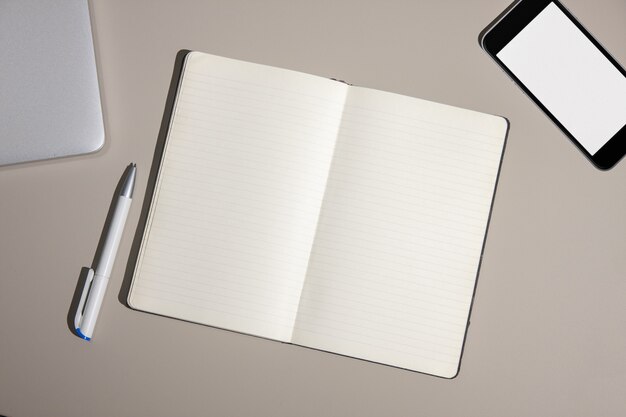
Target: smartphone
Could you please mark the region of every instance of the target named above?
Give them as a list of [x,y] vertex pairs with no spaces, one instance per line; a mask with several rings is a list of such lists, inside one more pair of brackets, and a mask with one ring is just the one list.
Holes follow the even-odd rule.
[[626,72],[617,62],[591,35],[558,0],[521,0],[511,5],[482,32],[479,40],[481,46],[574,143],[595,166],[601,169],[611,169],[626,153]]

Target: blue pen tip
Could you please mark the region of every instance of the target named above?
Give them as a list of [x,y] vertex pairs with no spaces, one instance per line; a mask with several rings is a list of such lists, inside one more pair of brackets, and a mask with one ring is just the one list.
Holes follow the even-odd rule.
[[91,339],[92,338],[88,337],[81,332],[80,328],[76,328],[76,331],[79,336],[85,340],[90,341]]

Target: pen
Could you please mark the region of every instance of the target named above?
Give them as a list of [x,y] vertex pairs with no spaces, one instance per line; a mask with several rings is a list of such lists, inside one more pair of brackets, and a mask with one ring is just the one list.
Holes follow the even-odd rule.
[[74,320],[74,325],[77,335],[90,342],[106,290],[128,214],[131,205],[136,175],[136,165],[132,162],[126,169],[122,187],[117,198],[109,227],[105,232],[104,242],[101,253],[94,268],[90,268],[85,282]]

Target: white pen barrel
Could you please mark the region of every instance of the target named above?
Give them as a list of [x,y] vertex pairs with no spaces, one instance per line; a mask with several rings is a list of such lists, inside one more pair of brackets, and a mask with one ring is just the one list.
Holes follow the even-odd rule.
[[80,333],[86,337],[91,338],[93,333],[101,305],[103,301],[106,290],[108,284],[109,278],[96,274],[94,277],[91,287],[89,291],[89,296],[86,303],[82,321],[80,325]]
[[95,269],[97,275],[101,275],[106,277],[110,277],[111,273],[122,235],[129,210],[133,199],[122,196],[120,196],[115,207],[110,226]]
[[131,198],[120,196],[117,201],[108,231],[95,269],[95,273],[85,306],[82,321],[80,324],[80,332],[85,336],[91,338],[100,309],[106,290],[126,221],[132,200]]

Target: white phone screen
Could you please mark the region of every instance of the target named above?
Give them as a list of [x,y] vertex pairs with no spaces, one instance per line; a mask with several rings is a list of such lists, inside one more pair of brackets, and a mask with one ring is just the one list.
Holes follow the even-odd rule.
[[556,4],[551,3],[541,12],[496,55],[508,68],[579,142],[592,156],[626,124],[626,79],[596,47],[559,8]]

